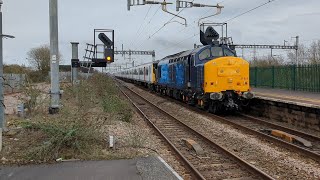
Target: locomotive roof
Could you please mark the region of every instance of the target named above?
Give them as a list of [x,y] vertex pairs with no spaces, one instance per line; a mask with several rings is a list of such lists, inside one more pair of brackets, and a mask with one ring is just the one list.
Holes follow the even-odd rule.
[[183,51],[175,54],[169,55],[165,57],[162,59],[161,60],[171,59],[176,58],[183,57],[187,56],[191,54],[194,54],[199,51],[205,47],[206,47],[208,46],[204,46],[194,49]]

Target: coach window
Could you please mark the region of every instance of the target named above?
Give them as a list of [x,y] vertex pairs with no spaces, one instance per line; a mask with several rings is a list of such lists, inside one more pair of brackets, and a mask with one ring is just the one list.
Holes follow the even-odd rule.
[[223,56],[223,52],[221,47],[213,47],[211,48],[212,56],[215,57],[222,57]]
[[199,55],[199,60],[203,60],[207,59],[211,57],[210,50],[211,49],[206,49],[202,51]]

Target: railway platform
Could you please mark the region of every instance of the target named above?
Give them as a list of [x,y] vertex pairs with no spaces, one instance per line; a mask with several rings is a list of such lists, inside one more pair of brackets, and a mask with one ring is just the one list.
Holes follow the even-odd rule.
[[257,99],[261,99],[284,103],[314,108],[320,109],[320,93],[309,92],[303,91],[293,91],[281,89],[261,88],[252,88],[253,93],[254,92]]
[[161,157],[152,156],[152,157],[136,159],[126,160],[97,161],[83,161],[65,162],[57,164],[47,165],[35,165],[16,167],[0,167],[0,179],[13,180],[22,180],[20,179],[29,180],[86,180],[138,180],[147,179],[154,180],[158,179],[175,180],[183,179],[166,163]]

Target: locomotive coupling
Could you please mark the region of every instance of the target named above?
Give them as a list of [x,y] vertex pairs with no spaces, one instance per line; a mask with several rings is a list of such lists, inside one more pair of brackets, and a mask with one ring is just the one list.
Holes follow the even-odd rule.
[[223,94],[221,93],[211,93],[210,95],[210,99],[215,100],[222,100],[223,98]]
[[251,92],[244,92],[242,95],[243,98],[248,99],[253,99],[254,98],[254,94]]

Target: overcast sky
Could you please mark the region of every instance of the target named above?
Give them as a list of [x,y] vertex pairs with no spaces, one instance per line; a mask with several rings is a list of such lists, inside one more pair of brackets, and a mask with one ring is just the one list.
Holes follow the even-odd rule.
[[[59,48],[63,58],[62,64],[69,64],[71,57],[71,47],[70,42],[75,41],[80,42],[79,56],[84,56],[84,43],[93,43],[93,28],[105,28],[114,29],[116,34],[115,44],[119,49],[123,43],[126,49],[155,50],[158,59],[169,54],[192,48],[194,43],[200,44],[198,35],[192,38],[188,38],[199,32],[199,28],[197,25],[198,18],[215,13],[215,9],[199,8],[185,9],[180,15],[187,18],[188,28],[176,23],[170,23],[149,39],[149,36],[153,34],[167,22],[172,16],[159,10],[159,5],[149,5],[132,7],[131,11],[127,11],[127,0],[59,0]],[[283,44],[283,40],[289,40],[292,44],[291,37],[299,34],[302,43],[308,43],[315,39],[320,39],[320,0],[277,0],[261,8],[228,22],[229,30],[229,35],[233,37],[234,44]],[[49,11],[48,13],[49,0],[3,0],[4,4],[2,9],[4,18],[3,22],[4,34],[15,35],[15,39],[4,40],[4,62],[7,64],[27,64],[27,52],[32,48],[45,44],[49,44]],[[213,22],[222,22],[231,18],[263,3],[269,0],[225,0],[221,5],[225,6],[220,15],[207,19]],[[196,0],[193,2],[199,2],[209,4],[215,4],[223,0]],[[168,6],[169,11],[175,11],[175,5]],[[149,61],[152,57],[144,57],[139,61]],[[175,2],[175,0],[167,0],[167,2]]]

